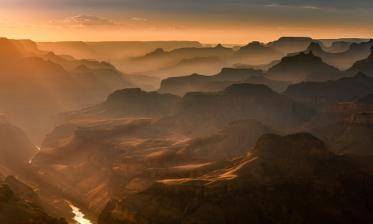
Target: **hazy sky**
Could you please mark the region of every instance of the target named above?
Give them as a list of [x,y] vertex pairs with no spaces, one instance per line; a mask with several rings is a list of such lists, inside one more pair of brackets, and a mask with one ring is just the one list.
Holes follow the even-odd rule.
[[195,40],[212,43],[243,43],[253,40],[268,41],[283,36],[310,36],[318,38],[352,37],[373,37],[373,0],[367,0],[259,0],[0,0],[0,36],[12,38],[28,38],[36,40],[85,40],[89,41],[112,40]]

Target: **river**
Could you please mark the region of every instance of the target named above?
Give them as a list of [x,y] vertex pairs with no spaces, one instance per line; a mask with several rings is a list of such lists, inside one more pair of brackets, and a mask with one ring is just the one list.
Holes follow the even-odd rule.
[[[29,162],[27,163],[32,164],[33,158],[36,156],[37,152],[29,161]],[[35,146],[36,150],[39,151],[42,149],[38,146]]]
[[[74,218],[73,219],[76,223],[77,224],[93,224],[90,220],[86,219],[84,213],[77,207],[70,202],[68,201],[66,201],[69,205],[72,210],[73,214],[74,214]],[[40,147],[36,146],[34,147],[39,151],[41,150]],[[29,164],[32,164],[33,158],[29,160]]]
[[78,224],[93,224],[90,220],[86,219],[85,216],[80,209],[72,204],[73,203],[68,202],[70,207],[71,207],[72,211],[74,215],[74,216],[73,220]]

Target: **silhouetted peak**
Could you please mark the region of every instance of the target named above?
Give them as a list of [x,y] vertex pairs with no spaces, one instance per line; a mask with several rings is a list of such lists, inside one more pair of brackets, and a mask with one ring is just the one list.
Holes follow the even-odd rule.
[[122,100],[131,99],[135,99],[139,97],[139,96],[143,96],[147,94],[148,93],[144,91],[139,88],[125,88],[127,89],[118,90],[114,92],[108,96],[106,101],[107,103],[116,102],[121,102]]
[[242,80],[247,79],[253,76],[262,76],[263,74],[264,73],[260,70],[257,70],[249,68],[223,68],[220,73],[214,76],[219,79],[228,80],[234,80],[238,81]]
[[158,48],[153,51],[147,54],[146,56],[155,55],[160,55],[166,52],[164,50],[163,48]]
[[240,48],[243,49],[259,49],[264,47],[264,46],[261,42],[257,41],[252,41],[254,42],[251,42],[248,44]]
[[10,40],[6,38],[2,37],[0,37],[0,44],[4,44],[5,43],[9,44],[10,42]]
[[144,91],[139,88],[129,88],[116,91],[110,95],[109,95],[107,99],[103,104],[99,105],[96,109],[104,113],[115,115],[135,117],[161,117],[170,114],[173,110],[180,99],[179,97],[169,94],[164,94],[153,91],[149,92]]
[[143,89],[137,88],[128,88],[126,89],[118,90],[108,96],[107,101],[108,102],[117,102],[123,100],[129,99],[132,100],[136,100],[136,98],[147,98],[151,100],[156,100],[155,96],[156,97],[163,97],[173,99],[173,100],[178,99],[178,97],[171,94],[162,94],[154,91],[148,92],[141,90]]
[[230,73],[230,74],[235,73],[248,73],[255,72],[259,72],[261,71],[250,68],[222,68],[222,69],[219,74]]
[[220,49],[225,49],[225,47],[221,44],[217,44],[215,47],[215,48]]
[[268,44],[271,45],[284,45],[282,44],[288,45],[292,45],[297,44],[295,45],[301,44],[305,44],[309,43],[313,41],[313,39],[309,37],[282,37],[277,40],[270,43]]
[[316,157],[321,158],[325,157],[330,154],[326,148],[324,143],[320,140],[312,135],[308,133],[299,133],[285,136],[281,136],[272,134],[266,134],[259,138],[256,144],[255,149],[253,153],[260,158],[266,160],[272,161],[285,160],[289,162],[291,160],[295,161],[299,159],[307,159]]
[[[194,73],[189,76],[187,77],[194,78],[198,78],[203,76],[203,75],[196,73]],[[177,78],[176,76],[175,78]]]
[[114,67],[116,66],[114,66],[108,62],[104,61],[101,61],[100,64],[101,65],[108,67],[116,68]]
[[234,84],[228,87],[224,90],[224,93],[229,94],[235,94],[242,95],[240,94],[254,96],[258,95],[262,96],[263,95],[274,94],[274,93],[268,86],[260,84],[238,83],[240,84]]
[[126,89],[118,90],[111,94],[110,94],[108,98],[114,99],[115,98],[119,98],[123,96],[135,95],[139,95],[147,93],[139,88],[128,88]]
[[277,40],[280,41],[312,41],[312,38],[308,37],[288,37],[284,36],[286,37],[281,37]]

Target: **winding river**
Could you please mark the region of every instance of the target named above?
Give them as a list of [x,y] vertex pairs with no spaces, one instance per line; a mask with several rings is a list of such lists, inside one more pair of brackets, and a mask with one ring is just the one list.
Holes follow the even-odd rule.
[[[76,224],[93,224],[90,220],[86,219],[84,213],[77,207],[70,202],[68,201],[66,201],[69,205],[72,210],[72,212],[74,215],[73,221],[74,220]],[[34,147],[38,150],[36,151],[40,151],[40,147],[36,146]],[[29,164],[33,164],[32,163],[33,158],[29,160]]]
[[90,220],[86,219],[85,216],[80,209],[72,204],[73,203],[68,202],[70,207],[71,207],[72,211],[74,215],[74,216],[73,220],[78,224],[93,224]]

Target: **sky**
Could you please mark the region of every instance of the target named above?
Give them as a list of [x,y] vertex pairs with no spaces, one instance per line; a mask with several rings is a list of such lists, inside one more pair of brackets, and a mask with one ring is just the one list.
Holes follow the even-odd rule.
[[240,44],[255,40],[266,42],[276,39],[281,36],[310,36],[316,38],[327,38],[360,37],[369,38],[373,36],[373,0],[226,0],[0,0],[0,36],[16,39],[32,39],[38,41],[68,41],[72,40],[93,41],[150,40],[195,40],[205,43],[223,43]]

